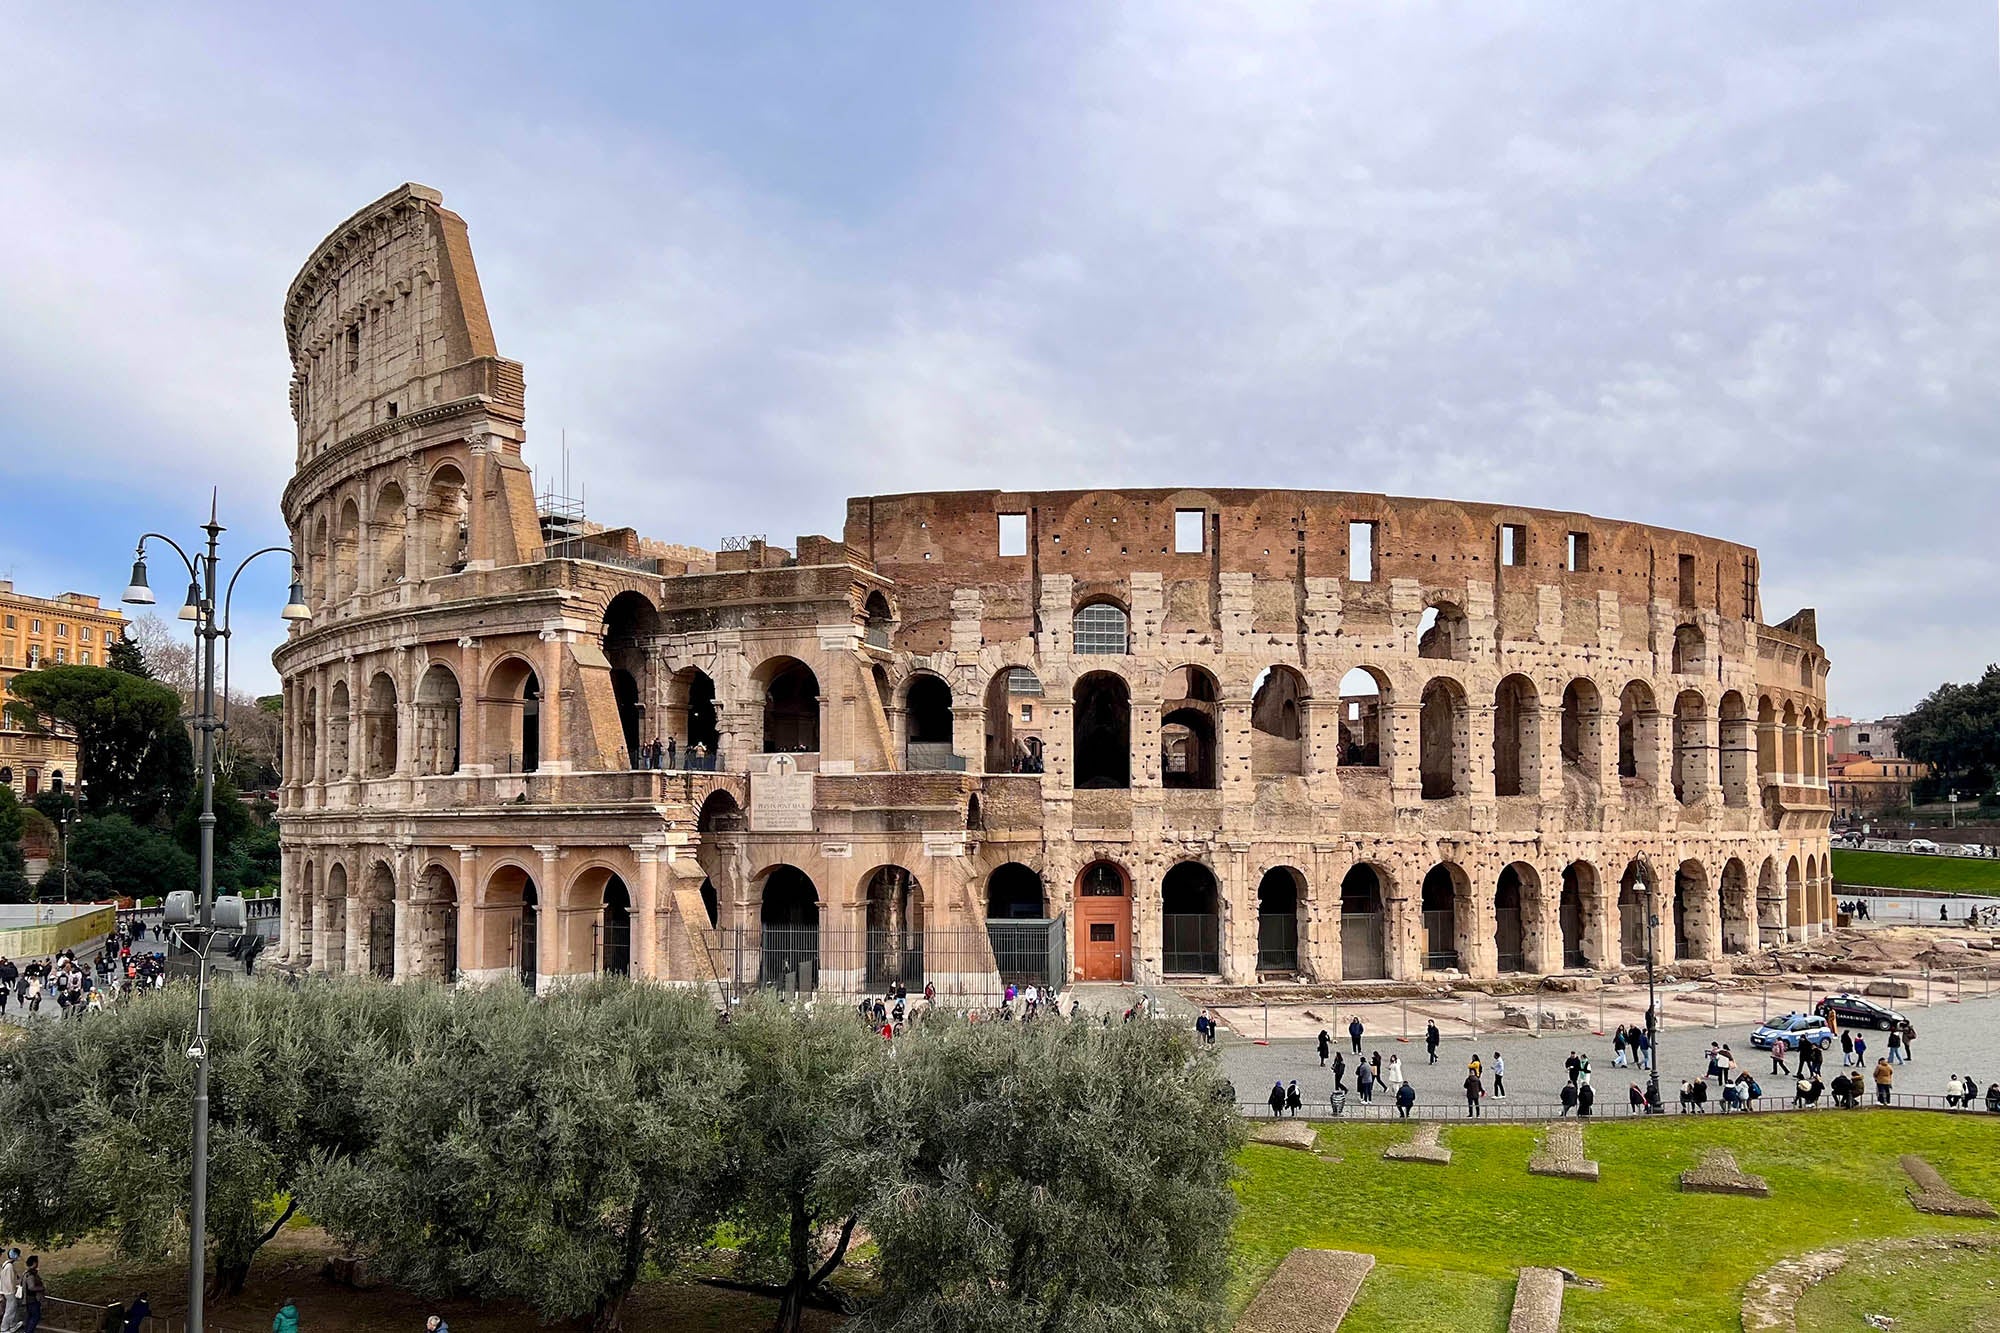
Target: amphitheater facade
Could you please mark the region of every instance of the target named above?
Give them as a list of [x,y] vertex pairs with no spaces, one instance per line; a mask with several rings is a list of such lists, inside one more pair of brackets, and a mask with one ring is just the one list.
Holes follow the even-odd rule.
[[973,491],[853,498],[839,535],[679,548],[592,523],[559,496],[538,497],[525,458],[523,368],[498,354],[463,222],[430,189],[409,184],[350,217],[313,253],[285,300],[299,463],[282,501],[315,613],[276,654],[286,699],[282,954],[311,969],[549,985],[602,970],[684,981],[864,990],[892,981],[986,994],[1007,980],[1495,978],[1742,954],[1826,930],[1832,914],[1824,740],[1826,668],[1812,611],[1764,623],[1755,550],[1731,542],[1576,513],[1320,490]]

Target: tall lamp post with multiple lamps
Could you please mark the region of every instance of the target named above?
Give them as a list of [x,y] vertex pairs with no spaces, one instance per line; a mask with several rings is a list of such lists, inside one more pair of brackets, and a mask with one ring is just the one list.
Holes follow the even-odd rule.
[[[216,733],[226,728],[226,714],[219,718],[216,709],[217,644],[221,641],[226,664],[234,585],[245,569],[260,556],[276,553],[291,555],[290,547],[271,546],[252,553],[237,566],[224,589],[218,618],[219,537],[226,530],[217,522],[213,497],[210,517],[204,528],[206,547],[192,556],[169,537],[148,531],[138,542],[130,583],[122,598],[127,604],[150,605],[156,602],[147,581],[146,542],[165,542],[182,560],[191,581],[178,618],[192,622],[198,642],[199,681],[194,726],[200,737],[199,895],[172,894],[166,920],[179,944],[198,957],[196,1029],[188,1053],[196,1068],[193,1109],[189,1279],[187,1333],[203,1333],[204,1317],[209,1095],[209,957],[211,944],[218,936],[240,934],[245,924],[241,898],[229,900],[219,914],[214,894],[214,766]],[[309,619],[294,559],[293,576],[282,618],[293,623]]]
[[1640,892],[1646,907],[1646,951],[1648,1002],[1646,1017],[1646,1032],[1649,1073],[1646,1097],[1648,1113],[1663,1113],[1665,1109],[1660,1096],[1659,1066],[1661,1057],[1655,972],[1656,956],[1655,937],[1661,923],[1651,897],[1651,888],[1642,877],[1635,877],[1635,886]]
[[62,901],[66,905],[70,898],[70,867],[67,841],[72,823],[80,817],[87,781],[79,777],[60,812],[57,822],[59,837],[62,874]]

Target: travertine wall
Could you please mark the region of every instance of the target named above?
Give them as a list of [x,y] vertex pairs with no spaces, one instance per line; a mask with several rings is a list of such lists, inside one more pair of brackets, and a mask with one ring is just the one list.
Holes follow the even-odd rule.
[[[318,968],[553,979],[610,967],[687,980],[771,977],[809,956],[822,986],[863,987],[893,974],[973,988],[993,983],[989,909],[1062,919],[1071,974],[1152,981],[1167,972],[1336,979],[1614,967],[1639,955],[1646,915],[1661,918],[1660,954],[1717,958],[1824,929],[1831,917],[1823,738],[1826,663],[1810,612],[1764,625],[1754,550],[1715,539],[1569,513],[1325,491],[1170,490],[902,495],[850,500],[842,536],[717,552],[658,547],[621,528],[545,551],[524,461],[522,375],[495,352],[463,225],[432,192],[410,185],[356,215],[316,251],[286,302],[301,464],[284,498],[316,614],[277,655],[287,696],[284,949]],[[1013,709],[1032,698],[1040,751],[1012,741]],[[1009,695],[1014,669],[1032,672],[1041,695]],[[648,763],[652,742],[673,743],[673,764]]]

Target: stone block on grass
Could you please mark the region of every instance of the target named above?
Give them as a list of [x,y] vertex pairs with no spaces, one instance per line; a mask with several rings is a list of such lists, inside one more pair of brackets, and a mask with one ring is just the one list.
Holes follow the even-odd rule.
[[1438,1165],[1449,1165],[1451,1158],[1451,1151],[1441,1146],[1441,1126],[1434,1122],[1426,1122],[1419,1125],[1412,1139],[1406,1142],[1391,1145],[1381,1154],[1385,1160],[1427,1163]]
[[1239,1320],[1235,1333],[1336,1333],[1376,1258],[1366,1253],[1295,1248],[1276,1269]]
[[1914,1207],[1924,1213],[1943,1216],[1992,1219],[2000,1216],[1994,1204],[1984,1199],[1961,1195],[1951,1188],[1934,1166],[1920,1156],[1904,1154],[1899,1161],[1914,1184],[1907,1192]]
[[1722,1148],[1710,1148],[1705,1150],[1697,1166],[1680,1174],[1682,1191],[1764,1198],[1769,1196],[1769,1187],[1765,1178],[1741,1172],[1730,1150]]
[[1559,1333],[1565,1278],[1560,1270],[1550,1268],[1530,1267],[1520,1270],[1516,1291],[1508,1326],[1508,1333]]
[[1585,1157],[1581,1124],[1566,1120],[1552,1123],[1531,1158],[1528,1169],[1530,1174],[1591,1182],[1599,1180],[1599,1165]]
[[1310,1122],[1287,1118],[1257,1121],[1253,1124],[1250,1135],[1252,1142],[1313,1152],[1317,1145],[1317,1131]]

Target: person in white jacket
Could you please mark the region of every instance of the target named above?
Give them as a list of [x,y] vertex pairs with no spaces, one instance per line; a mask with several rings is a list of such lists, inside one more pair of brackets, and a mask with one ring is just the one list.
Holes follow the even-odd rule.
[[1399,1054],[1392,1054],[1385,1071],[1384,1078],[1390,1098],[1392,1102],[1405,1080]]

